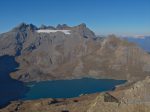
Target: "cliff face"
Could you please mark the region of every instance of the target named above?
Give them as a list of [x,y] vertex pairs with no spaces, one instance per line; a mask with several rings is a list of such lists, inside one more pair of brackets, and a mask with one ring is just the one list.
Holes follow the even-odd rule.
[[[148,75],[149,75],[150,71],[150,56],[145,52],[137,46],[132,43],[129,43],[114,36],[113,35],[106,38],[102,39],[97,38],[93,32],[83,24],[74,27],[70,27],[66,25],[60,25],[55,28],[51,26],[46,26],[38,28],[32,24],[28,25],[23,23],[10,31],[6,33],[0,35],[0,55],[11,55],[15,56],[17,61],[20,65],[19,69],[17,72],[10,74],[14,78],[23,81],[35,81],[52,79],[66,79],[86,77],[103,78],[123,79],[132,80],[137,80],[143,78]],[[43,29],[58,30],[58,32],[48,33],[40,33],[37,31]],[[66,34],[60,30],[66,30],[70,33]]]

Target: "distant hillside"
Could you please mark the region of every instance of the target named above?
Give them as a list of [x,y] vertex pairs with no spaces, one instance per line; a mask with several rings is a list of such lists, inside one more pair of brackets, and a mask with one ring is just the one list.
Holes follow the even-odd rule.
[[142,38],[129,37],[125,37],[129,42],[133,42],[137,44],[146,51],[149,52],[150,52],[150,36],[145,36]]

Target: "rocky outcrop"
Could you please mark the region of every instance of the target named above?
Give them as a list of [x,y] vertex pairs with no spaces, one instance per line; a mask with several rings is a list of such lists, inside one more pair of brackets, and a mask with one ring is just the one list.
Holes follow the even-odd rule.
[[[150,77],[147,77],[146,79],[137,82],[132,85],[128,86],[123,89],[119,89],[112,92],[106,93],[105,92],[102,98],[102,95],[97,95],[97,96],[94,100],[94,101],[91,105],[87,112],[98,112],[96,111],[101,110],[101,112],[149,112],[150,110],[150,98],[149,100],[150,93],[150,89],[149,91],[150,85]],[[105,100],[106,98],[107,96],[107,100]]]
[[[149,54],[145,52],[140,48],[134,44],[118,38],[112,35],[103,39],[96,37],[94,33],[84,24],[81,24],[77,26],[72,27],[65,25],[57,25],[60,26],[53,29],[59,32],[49,33],[41,33],[37,32],[38,28],[31,24],[27,24],[23,23],[8,32],[0,35],[0,56],[5,55],[12,55],[16,57],[16,61],[20,64],[19,70],[17,72],[10,74],[14,78],[23,81],[33,81],[63,79],[68,79],[85,77],[104,78],[108,78],[128,80],[137,80],[141,79],[150,74],[150,58]],[[60,30],[69,30],[70,34],[66,34],[60,31]],[[44,26],[43,25],[42,29],[50,29],[52,30],[52,27]]]
[[145,80],[139,81],[129,86],[122,90],[123,89],[119,89],[113,92],[110,92],[111,95],[120,100],[120,102],[127,104],[137,104],[150,103],[150,88],[149,90],[150,86],[150,78],[149,76],[144,79]]

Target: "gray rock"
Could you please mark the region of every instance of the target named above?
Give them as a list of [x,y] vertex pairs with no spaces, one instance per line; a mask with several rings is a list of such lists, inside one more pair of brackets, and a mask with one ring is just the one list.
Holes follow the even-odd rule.
[[29,25],[24,23],[21,24],[10,31],[6,33],[0,35],[0,56],[7,55],[12,55],[16,57],[16,61],[20,64],[19,70],[10,75],[14,78],[23,81],[35,81],[55,79],[68,79],[85,77],[104,78],[124,79],[137,80],[144,77],[150,74],[148,70],[150,66],[150,56],[145,52],[137,46],[126,41],[118,38],[112,35],[107,38],[97,38],[93,32],[83,24],[77,25],[79,26],[70,27],[66,25],[62,25],[60,28],[70,30],[70,34],[66,34],[62,32],[48,33],[39,33],[35,30],[40,29],[33,25]]

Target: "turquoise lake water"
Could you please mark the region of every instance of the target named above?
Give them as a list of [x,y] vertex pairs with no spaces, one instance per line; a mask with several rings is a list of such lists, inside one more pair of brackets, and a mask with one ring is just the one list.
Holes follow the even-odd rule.
[[15,58],[12,56],[3,56],[1,57],[0,58],[0,108],[1,108],[7,105],[11,101],[19,99],[24,97],[27,92],[29,91],[29,87],[28,87],[23,83],[19,81],[15,80],[11,78],[10,78],[9,74],[12,72],[16,71],[18,69],[16,69],[19,65],[20,64],[16,63]]
[[17,64],[14,57],[12,56],[3,56],[1,57],[0,58],[0,90],[0,108],[1,108],[9,104],[10,101],[17,100],[29,100],[43,98],[67,98],[76,97],[82,94],[88,94],[93,93],[106,91],[113,90],[116,85],[119,85],[124,83],[127,81],[121,80],[116,80],[100,79],[84,78],[82,79],[66,80],[46,81],[42,82],[35,83],[35,82],[26,84],[14,79],[10,78],[9,74],[17,70],[16,68],[20,66],[19,65],[18,62]]
[[116,85],[122,84],[126,82],[127,81],[122,80],[118,80],[104,79],[97,79],[87,78],[83,78],[81,79],[65,80],[47,81],[35,83],[31,83],[27,85],[31,88],[30,89],[26,95],[24,99],[26,100],[42,98],[50,98],[48,97],[57,98],[67,98],[76,97],[82,94],[88,94],[93,93],[106,91],[111,90],[113,90]]

